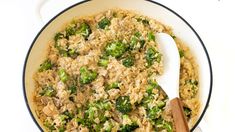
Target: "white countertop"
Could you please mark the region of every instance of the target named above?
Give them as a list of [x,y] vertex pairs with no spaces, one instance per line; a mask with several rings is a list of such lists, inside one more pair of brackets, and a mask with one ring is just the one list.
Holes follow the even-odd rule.
[[[208,129],[204,132],[211,131],[228,131],[234,130],[232,122],[234,122],[235,116],[234,108],[235,92],[234,81],[235,69],[235,44],[233,38],[234,38],[235,20],[234,14],[235,10],[233,2],[225,0],[199,0],[195,1],[183,0],[159,0],[159,2],[167,6],[175,11],[188,21],[193,26],[204,42],[209,53],[212,63],[214,81],[213,82],[213,91],[211,101],[208,109],[204,118],[206,125]],[[0,57],[1,61],[0,66],[0,83],[1,81],[0,90],[1,88],[0,97],[0,117],[1,131],[34,132],[39,131],[39,130],[31,118],[25,104],[22,89],[22,75],[24,59],[31,43],[38,32],[43,25],[43,23],[38,20],[36,16],[36,12],[37,6],[42,2],[39,0],[26,0],[22,1],[18,0],[2,0],[0,3],[0,46],[1,44]]]

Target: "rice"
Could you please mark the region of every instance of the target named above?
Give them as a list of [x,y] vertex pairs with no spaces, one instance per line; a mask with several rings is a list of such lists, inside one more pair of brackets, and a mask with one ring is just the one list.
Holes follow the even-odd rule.
[[180,97],[183,103],[186,117],[190,128],[194,125],[197,120],[200,108],[200,103],[198,97],[199,84],[198,80],[198,67],[188,47],[177,37],[172,33],[171,28],[155,20],[131,11],[116,9],[112,9],[94,15],[75,19],[56,34],[53,41],[49,42],[49,49],[46,61],[41,64],[38,72],[35,73],[35,78],[36,88],[34,98],[36,106],[36,112],[41,121],[44,125],[46,131],[144,131],[174,131],[174,124],[170,108],[165,104],[168,100],[167,95],[163,92],[154,77],[164,75],[164,67],[162,58],[162,54],[158,50],[158,45],[151,33],[158,32],[162,32],[170,34],[174,39],[179,50],[180,56]]

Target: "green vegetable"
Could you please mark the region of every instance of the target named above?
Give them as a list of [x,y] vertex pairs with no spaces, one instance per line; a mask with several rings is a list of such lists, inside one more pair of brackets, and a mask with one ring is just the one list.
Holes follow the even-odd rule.
[[147,26],[148,24],[149,26],[149,21],[146,19],[141,18],[137,18],[135,19],[139,22],[143,22],[142,23]]
[[70,94],[76,94],[77,92],[77,87],[75,85],[71,85],[73,86],[68,87],[68,89],[70,92]]
[[131,56],[128,57],[123,60],[122,59],[122,64],[126,67],[130,67],[134,65],[134,58]]
[[148,118],[152,120],[159,118],[161,115],[162,111],[159,107],[158,109],[158,106],[154,106],[154,107],[150,109],[146,112],[148,113]]
[[80,26],[78,31],[76,31],[80,34],[86,39],[88,38],[92,31],[90,27],[87,23],[83,22],[85,23],[80,24],[82,25]]
[[104,29],[105,29],[105,27],[110,25],[111,23],[109,19],[107,18],[103,18],[102,20],[98,22],[98,24],[99,28]]
[[49,96],[50,97],[55,95],[56,93],[56,91],[51,87],[53,86],[46,86],[48,87],[44,87],[40,93],[40,95],[45,96]]
[[92,121],[96,118],[95,115],[96,112],[98,111],[96,107],[89,107],[88,110],[85,111],[85,117]]
[[53,66],[52,62],[48,59],[46,60],[41,64],[40,65],[39,72],[45,71],[51,69]]
[[120,132],[131,132],[138,128],[140,126],[136,123],[131,123],[133,124],[127,124],[123,126],[121,126]]
[[176,36],[175,35],[171,35],[172,38],[175,39],[176,39]]
[[180,58],[184,57],[184,51],[183,50],[179,50],[179,52]]
[[167,132],[173,132],[173,128],[170,122],[168,122],[160,118],[161,119],[157,119],[156,124],[158,132],[160,130],[167,130]]
[[106,85],[105,90],[116,89],[120,88],[119,87],[119,83],[115,82],[114,82],[110,84],[108,84]]
[[66,128],[62,126],[63,127],[61,127],[57,130],[60,132],[65,132]]
[[71,25],[65,29],[66,35],[67,40],[70,36],[75,35],[77,30],[75,26],[76,25]]
[[166,104],[165,102],[161,101],[160,100],[157,104],[158,108],[160,108],[160,109],[164,107]]
[[65,83],[69,78],[68,74],[66,73],[65,69],[60,69],[58,72],[58,74],[60,78],[61,81]]
[[192,110],[191,109],[187,107],[183,107],[185,116],[189,118],[190,118]]
[[116,101],[116,109],[121,112],[121,113],[126,114],[131,111],[132,111],[132,107],[130,103],[130,99],[129,96],[121,96],[117,98]]
[[104,123],[105,128],[104,126],[104,131],[107,132],[111,132],[113,126],[111,122],[107,121]]
[[149,32],[148,35],[148,40],[151,41],[155,41],[155,34],[154,36],[153,32]]
[[56,129],[53,124],[54,123],[48,123],[50,122],[46,120],[44,123],[45,128],[46,127],[51,131],[56,130]]
[[144,25],[149,25],[149,21],[145,19],[143,19],[142,22]]
[[160,52],[157,52],[153,47],[149,47],[151,48],[148,48],[146,53],[145,54],[145,58],[147,62],[147,66],[149,66],[154,65],[152,64],[156,61],[159,63],[161,60],[161,54],[158,53]]
[[60,39],[64,38],[64,35],[63,34],[59,32],[60,33],[56,33],[56,35],[54,37],[54,41],[56,42]]
[[78,55],[78,51],[77,53],[75,49],[68,49],[67,56],[74,58],[76,58]]
[[117,41],[115,42],[110,43],[106,46],[105,51],[106,55],[118,58],[120,57],[125,53],[126,49],[125,44],[119,41]]
[[89,70],[86,66],[84,66],[80,68],[80,79],[79,80],[81,84],[89,84],[90,83],[97,78],[98,75],[96,71]]
[[155,81],[150,80],[148,83],[149,83],[147,86],[146,91],[149,95],[152,94],[152,90],[155,88],[158,88],[159,86],[157,82]]
[[66,118],[70,120],[74,118],[74,114],[70,112],[67,110],[64,112],[62,113],[68,117],[69,118]]
[[107,67],[109,62],[110,61],[106,58],[102,58],[102,56],[98,62],[98,65],[102,67]]
[[143,47],[145,43],[145,40],[141,39],[140,36],[141,38],[141,33],[140,32],[136,32],[131,38],[130,43],[130,48],[131,50],[135,49],[139,49]]

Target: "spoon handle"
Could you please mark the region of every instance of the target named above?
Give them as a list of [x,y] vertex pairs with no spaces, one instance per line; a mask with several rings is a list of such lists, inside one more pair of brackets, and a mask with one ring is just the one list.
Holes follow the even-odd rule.
[[189,132],[189,128],[184,114],[183,112],[183,108],[181,100],[179,98],[175,98],[170,101],[170,105],[172,113],[175,126],[176,130],[176,132]]

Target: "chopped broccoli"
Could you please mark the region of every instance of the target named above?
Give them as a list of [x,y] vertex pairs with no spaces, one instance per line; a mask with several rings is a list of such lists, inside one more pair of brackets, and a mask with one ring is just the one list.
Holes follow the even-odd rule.
[[64,126],[60,126],[62,127],[59,127],[58,131],[61,132],[65,132],[66,128]]
[[134,58],[131,56],[130,56],[126,58],[122,61],[122,64],[126,67],[130,67],[134,65]]
[[125,44],[119,41],[117,41],[115,42],[110,43],[106,46],[105,51],[106,55],[118,58],[120,57],[125,53],[126,49]]
[[54,41],[56,42],[60,39],[64,38],[64,35],[63,34],[59,32],[60,33],[56,33],[54,37]]
[[190,118],[192,110],[191,109],[187,107],[183,107],[184,113],[186,117]]
[[152,90],[155,88],[158,88],[159,86],[157,82],[152,80],[151,80],[147,83],[149,83],[147,86],[146,91],[149,95],[152,94]]
[[131,50],[135,49],[139,49],[143,47],[145,43],[145,40],[140,38],[141,37],[141,33],[140,32],[136,32],[131,38],[130,43],[130,48]]
[[104,29],[105,29],[105,27],[110,25],[111,23],[109,19],[107,18],[103,18],[102,20],[98,22],[98,24],[99,28]]
[[167,130],[167,132],[173,132],[173,128],[170,122],[168,122],[160,118],[158,119],[157,119],[155,124],[157,128],[157,130]]
[[149,25],[149,21],[147,19],[143,19],[142,22],[144,25]]
[[160,109],[164,107],[166,104],[164,101],[159,101],[157,104],[158,108],[160,108]]
[[130,99],[129,96],[121,96],[117,98],[116,101],[116,109],[122,113],[125,114],[131,111],[132,109],[132,107],[130,103]]
[[46,60],[41,64],[40,65],[39,72],[45,71],[51,69],[53,66],[52,62],[48,59]]
[[122,117],[123,125],[121,125],[121,127],[119,131],[122,132],[130,132],[135,130],[135,129],[139,127],[137,123],[132,121],[129,117],[128,115],[123,115]]
[[145,54],[145,58],[147,62],[147,66],[149,66],[153,65],[154,61],[157,61],[159,63],[161,60],[161,54],[158,52],[152,47],[148,48],[146,53]]
[[97,108],[93,106],[94,107],[89,107],[88,110],[85,111],[85,117],[92,121],[95,119],[95,113],[99,110]]
[[149,32],[148,35],[148,40],[151,41],[155,41],[155,34],[154,36],[153,32]]
[[74,118],[74,114],[70,112],[67,110],[64,112],[62,113],[68,117],[69,118],[66,118],[70,120]]
[[155,106],[147,111],[148,115],[148,118],[152,120],[159,118],[162,112],[163,111],[159,108],[157,107],[159,106]]
[[69,78],[68,74],[66,73],[65,69],[60,69],[58,72],[58,74],[60,78],[61,81],[65,83]]
[[183,50],[179,50],[179,52],[180,58],[184,57],[184,51]]
[[70,85],[72,86],[68,87],[68,89],[70,92],[70,94],[76,94],[77,90],[77,87],[74,85]]
[[53,124],[54,123],[50,123],[47,119],[44,123],[45,128],[46,127],[51,131],[56,130],[56,129]]
[[137,18],[135,19],[139,22],[142,22],[145,26],[149,25],[149,20],[141,18]]
[[119,83],[118,82],[114,82],[110,84],[108,84],[105,86],[105,90],[116,89],[120,88],[119,87]]
[[81,84],[89,84],[90,83],[97,78],[98,75],[96,71],[89,70],[86,66],[84,66],[80,68],[80,79],[79,80]]
[[80,34],[86,39],[88,38],[92,31],[90,27],[87,23],[83,22],[85,23],[82,23],[77,32]]
[[103,128],[105,132],[111,132],[113,126],[111,122],[110,121],[106,121],[104,124],[104,127]]
[[46,86],[48,87],[44,87],[40,93],[40,95],[45,96],[49,96],[50,97],[55,95],[56,93],[56,91],[51,87],[53,86]]
[[66,35],[67,40],[70,36],[77,34],[76,33],[77,29],[75,25],[71,25],[65,29]]
[[98,62],[98,65],[102,67],[107,67],[109,62],[109,60],[105,58],[102,58],[102,56]]
[[68,49],[68,51],[66,55],[72,58],[76,58],[78,56],[78,52],[74,49]]

